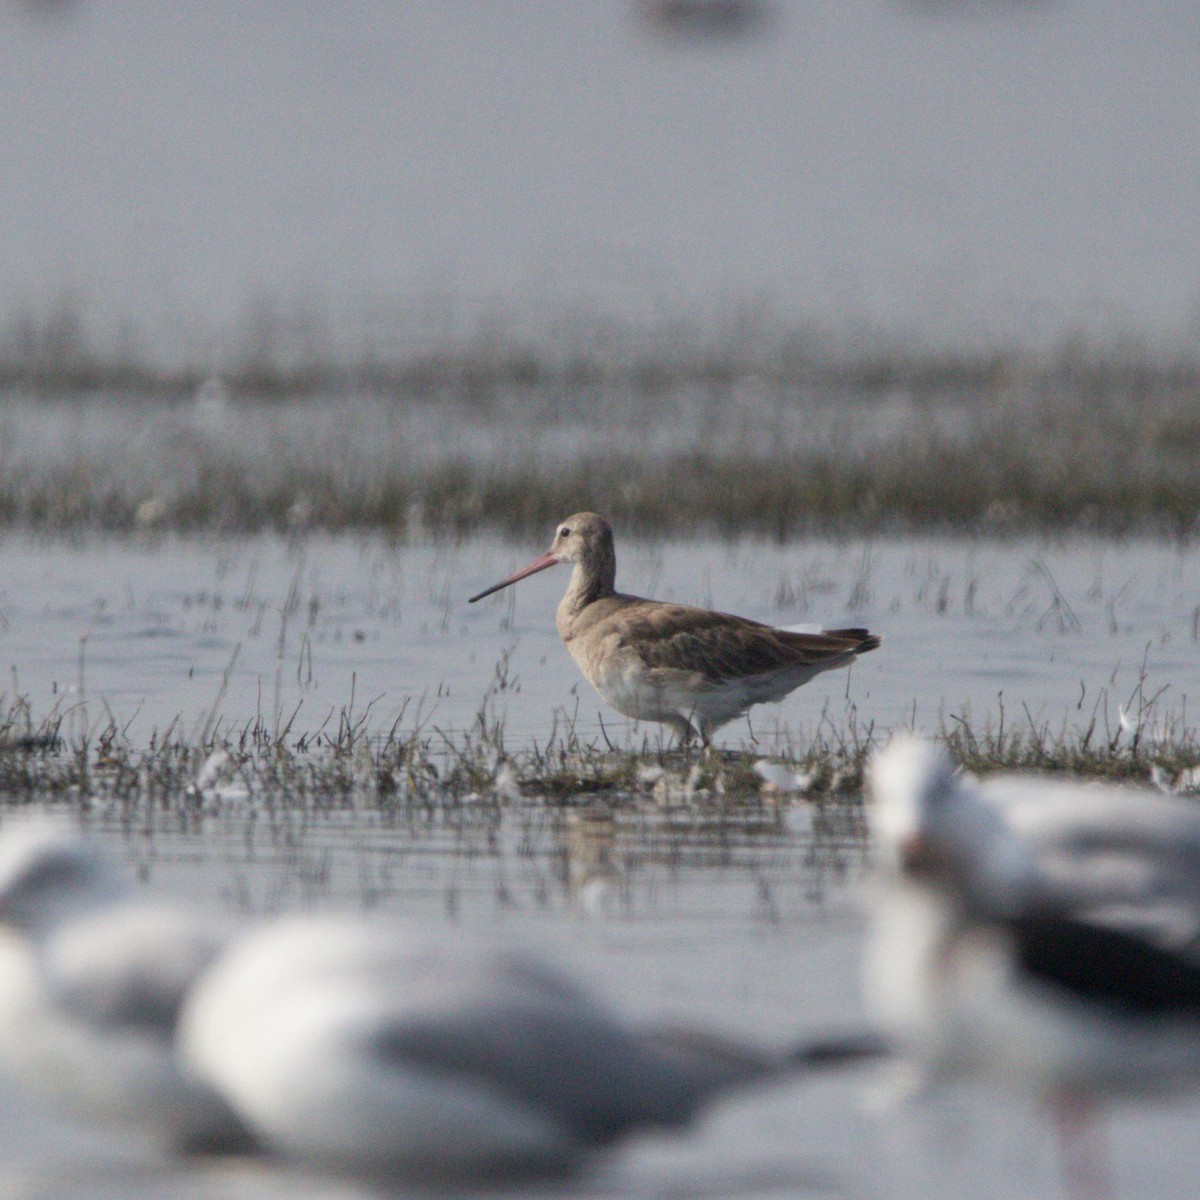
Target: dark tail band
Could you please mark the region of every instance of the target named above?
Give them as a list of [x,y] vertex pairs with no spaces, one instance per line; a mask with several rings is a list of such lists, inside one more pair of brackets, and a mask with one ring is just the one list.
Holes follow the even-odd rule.
[[825,631],[828,636],[854,640],[859,643],[856,649],[858,653],[864,653],[878,648],[881,644],[881,638],[877,635],[872,634],[865,628],[845,628]]

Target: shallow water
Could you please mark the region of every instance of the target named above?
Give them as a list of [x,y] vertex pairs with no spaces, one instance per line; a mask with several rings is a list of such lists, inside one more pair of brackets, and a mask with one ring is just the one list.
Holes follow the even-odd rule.
[[[431,930],[461,926],[532,945],[564,962],[632,1018],[688,1020],[778,1045],[806,1031],[853,1028],[858,1019],[857,981],[862,885],[858,851],[835,821],[810,826],[802,810],[760,810],[758,817],[704,824],[697,813],[662,815],[518,806],[493,815],[465,813],[456,824],[390,825],[370,814],[292,821],[230,810],[187,834],[151,823],[130,831],[102,812],[92,818],[103,839],[157,890],[244,912],[350,907],[401,917]],[[684,1136],[639,1138],[572,1183],[505,1194],[592,1197],[859,1197],[866,1200],[1057,1195],[1056,1161],[1047,1123],[1028,1107],[972,1092],[902,1102],[884,1072],[865,1069],[731,1096]],[[357,1197],[383,1194],[362,1185],[260,1164],[177,1164],[116,1138],[82,1133],[10,1094],[0,1095],[0,1195],[27,1197]],[[1112,1123],[1112,1144],[1122,1196],[1193,1197],[1200,1178],[1193,1142],[1200,1105],[1190,1102],[1169,1109],[1122,1112]]]
[[[184,827],[168,812],[137,819],[99,805],[87,819],[150,888],[252,914],[335,907],[385,912],[435,930],[457,924],[534,945],[564,961],[631,1017],[688,1019],[767,1042],[855,1025],[863,881],[852,821],[828,810],[814,821],[804,804],[663,808],[650,805],[483,803],[392,817],[364,810],[319,815],[259,810],[246,800]],[[307,731],[351,702],[385,730],[405,706],[448,731],[469,727],[505,653],[504,684],[488,701],[506,717],[508,744],[546,738],[554,708],[575,710],[578,729],[599,736],[598,705],[554,637],[552,611],[566,572],[549,572],[494,600],[468,608],[463,599],[541,550],[490,544],[393,550],[376,541],[95,543],[78,549],[8,540],[3,546],[0,646],[36,716],[61,703],[68,735],[117,717],[138,741],[178,717],[190,733],[219,718],[233,728],[261,716]],[[1167,686],[1163,706],[1181,714],[1197,688],[1196,552],[1155,544],[928,541],[793,545],[622,544],[622,582],[632,590],[731,609],[767,620],[870,624],[886,644],[847,673],[823,676],[753,725],[760,739],[805,737],[826,704],[833,727],[910,721],[933,727],[970,707],[972,721],[998,720],[1001,690],[1007,720],[1083,723],[1098,701],[1113,725],[1145,662],[1148,694]],[[999,1197],[1059,1195],[1054,1148],[1044,1118],[1024,1106],[970,1093],[897,1104],[877,1071],[860,1071],[732,1097],[684,1137],[639,1139],[577,1182],[536,1192],[601,1197]],[[252,1164],[177,1165],[116,1139],[81,1132],[0,1092],[0,1196],[365,1197],[366,1187]],[[1194,1139],[1198,1104],[1120,1113],[1111,1128],[1120,1195],[1194,1197],[1200,1182]],[[638,742],[646,732],[605,715],[609,736]],[[736,746],[751,736],[745,722],[728,728],[725,741]]]
[[[77,547],[9,538],[0,545],[0,667],[8,667],[8,692],[27,696],[36,719],[56,706],[68,715],[65,732],[77,734],[115,720],[136,743],[178,721],[185,734],[253,722],[311,732],[349,707],[384,732],[397,720],[458,733],[472,725],[486,695],[492,715],[503,718],[510,747],[545,741],[566,716],[583,737],[623,742],[662,737],[657,726],[635,726],[608,710],[578,674],[554,631],[554,610],[567,570],[549,571],[471,607],[465,599],[539,553],[543,545],[515,547],[491,541],[395,549],[379,539],[93,541]],[[760,708],[719,735],[726,745],[809,735],[816,729],[912,724],[933,730],[967,717],[972,725],[1036,723],[1059,733],[1097,721],[1100,731],[1117,734],[1120,707],[1137,708],[1136,687],[1144,669],[1143,699],[1159,696],[1154,719],[1188,718],[1200,685],[1200,550],[1153,541],[912,539],[776,544],[620,540],[618,584],[629,591],[732,611],[776,624],[867,625],[884,637],[884,647],[847,671],[825,674],[776,707]]]

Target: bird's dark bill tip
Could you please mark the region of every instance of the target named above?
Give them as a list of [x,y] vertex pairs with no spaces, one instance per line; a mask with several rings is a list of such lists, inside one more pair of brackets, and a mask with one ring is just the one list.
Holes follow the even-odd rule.
[[473,603],[537,572],[544,570],[557,564],[558,559],[552,552],[548,551],[520,570],[496,584],[469,598],[467,603]]

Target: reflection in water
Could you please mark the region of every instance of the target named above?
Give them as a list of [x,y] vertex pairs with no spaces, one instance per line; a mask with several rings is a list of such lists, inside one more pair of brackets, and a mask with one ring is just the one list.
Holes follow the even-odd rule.
[[563,823],[561,844],[564,857],[567,887],[584,913],[595,916],[610,914],[620,900],[622,876],[614,857],[617,839],[617,821],[612,807],[606,803],[594,803],[584,808],[569,810]]

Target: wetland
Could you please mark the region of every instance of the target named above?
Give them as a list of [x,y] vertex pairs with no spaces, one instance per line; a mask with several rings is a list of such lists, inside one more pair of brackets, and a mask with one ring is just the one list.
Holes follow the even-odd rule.
[[[511,940],[556,957],[632,1017],[686,1019],[774,1044],[855,1021],[864,875],[858,772],[865,752],[895,726],[945,734],[961,759],[976,767],[1026,766],[1135,777],[1188,791],[1196,783],[1195,550],[1157,539],[943,537],[717,541],[627,537],[618,541],[620,579],[633,589],[784,623],[862,621],[885,636],[880,652],[720,731],[715,755],[679,754],[660,734],[605,712],[557,641],[552,618],[565,567],[469,608],[464,599],[541,547],[491,537],[403,544],[377,536],[202,537],[144,533],[133,539],[93,536],[74,544],[14,534],[5,538],[1,641],[10,683],[1,777],[8,806],[70,812],[150,890],[254,916],[342,908]],[[1054,1187],[1054,1156],[1035,1115],[987,1094],[898,1105],[880,1097],[888,1085],[865,1069],[734,1097],[684,1137],[639,1139],[562,1192],[582,1196],[962,1196],[1010,1196],[1014,1170],[1031,1195]],[[364,1185],[256,1165],[174,1164],[145,1149],[73,1127],[8,1095],[0,1124],[12,1196],[364,1196]],[[1113,1125],[1121,1171],[1137,1189],[1184,1196],[1195,1184],[1187,1106],[1122,1115]]]
[[[941,736],[971,770],[1032,769],[1129,779],[1188,794],[1200,783],[1195,707],[1200,681],[1200,565],[1194,540],[1164,528],[1067,530],[1009,512],[1003,524],[825,521],[729,536],[685,503],[660,527],[616,499],[618,586],[641,594],[730,611],[779,625],[866,625],[885,639],[880,651],[720,730],[715,753],[680,752],[657,726],[636,725],[604,708],[558,641],[553,618],[566,567],[468,607],[465,599],[546,547],[556,517],[579,506],[556,492],[543,503],[474,523],[426,521],[418,504],[395,527],[334,521],[286,487],[253,521],[238,506],[248,493],[218,473],[202,485],[220,521],[191,524],[168,493],[216,447],[262,484],[292,480],[306,438],[350,489],[368,487],[387,441],[517,454],[520,438],[375,404],[348,427],[344,407],[259,408],[222,392],[138,413],[134,402],[49,400],[55,433],[22,401],[7,413],[8,454],[26,488],[58,478],[59,516],[44,522],[12,509],[0,547],[0,663],[5,671],[0,786],[7,809],[64,811],[83,824],[148,890],[249,915],[346,909],[514,941],[560,960],[634,1019],[685,1019],[776,1045],[855,1022],[865,876],[859,791],[863,757],[893,729],[914,727]],[[1045,1194],[1056,1186],[1053,1150],[1034,1112],[975,1093],[896,1104],[886,1080],[866,1068],[733,1097],[684,1137],[639,1139],[560,1192],[581,1196],[933,1196]],[[17,1196],[362,1196],[367,1185],[259,1165],[185,1164],[61,1120],[8,1093],[0,1103],[6,1194]],[[1131,1194],[1192,1195],[1191,1104],[1118,1115],[1113,1131],[1121,1180]],[[579,432],[579,462],[596,448]]]

